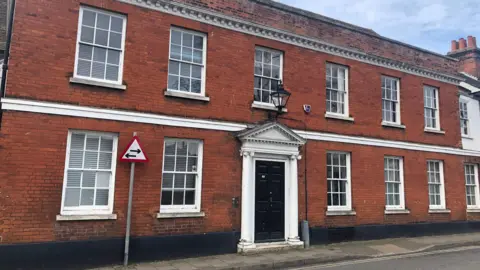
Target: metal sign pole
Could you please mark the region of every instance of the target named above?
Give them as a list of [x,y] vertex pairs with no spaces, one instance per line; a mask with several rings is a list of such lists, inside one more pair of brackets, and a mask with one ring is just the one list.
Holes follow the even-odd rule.
[[[133,196],[134,178],[135,166],[135,162],[131,162],[129,191],[128,200],[127,221],[126,228],[125,244],[124,253],[124,266],[128,266],[129,250],[130,234],[131,222],[132,200]],[[138,133],[134,132],[133,136],[136,136],[137,134]]]
[[130,235],[131,219],[132,202],[133,192],[134,180],[135,162],[131,162],[130,183],[129,189],[128,206],[127,218],[126,233],[125,241],[124,262],[124,266],[128,266],[129,248]]

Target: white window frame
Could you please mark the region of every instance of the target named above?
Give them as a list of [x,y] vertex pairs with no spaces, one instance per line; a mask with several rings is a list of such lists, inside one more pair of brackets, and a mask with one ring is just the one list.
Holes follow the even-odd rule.
[[[423,97],[424,99],[424,125],[426,130],[434,130],[438,131],[441,130],[440,123],[440,119],[439,94],[439,88],[427,85],[424,85],[423,91],[424,93]],[[425,91],[426,89],[430,89],[434,90],[435,96],[436,96],[435,103],[436,108],[434,108],[426,107],[425,98]],[[435,127],[427,127],[426,122],[426,118],[425,109],[434,109],[435,111]]]
[[[352,202],[351,181],[351,155],[349,152],[335,151],[327,151],[327,156],[328,158],[328,153],[335,154],[345,154],[346,156],[346,166],[347,172],[346,191],[346,205],[344,206],[329,206],[328,203],[328,197],[327,200],[327,211],[351,211],[352,209]],[[327,182],[327,186],[328,184],[328,174],[326,178]],[[328,166],[328,160],[326,160],[326,166]],[[327,188],[327,197],[328,195],[328,186]]]
[[[76,130],[69,130],[68,133],[66,151],[65,160],[64,175],[62,192],[61,207],[61,215],[104,215],[113,213],[114,198],[115,190],[115,181],[116,167],[117,157],[118,139],[118,135],[114,133],[98,132],[94,131]],[[71,140],[72,134],[76,134],[74,133],[83,134],[94,135],[110,137],[113,139],[112,158],[112,170],[111,168],[112,173],[109,192],[108,206],[89,206],[67,207],[64,206],[66,190],[67,186],[67,181],[70,157],[70,152]]]
[[[469,120],[468,113],[468,101],[461,98],[459,100],[459,112],[460,122],[461,132],[462,136],[469,136],[470,134]],[[463,121],[466,121],[466,125],[465,127],[467,131],[466,133],[464,132]],[[466,116],[467,117],[462,117],[462,111],[464,111]],[[463,104],[466,107],[464,108],[463,109]]]
[[[387,99],[383,97],[383,92],[384,90],[382,86],[382,122],[389,123],[391,123],[401,125],[401,113],[400,88],[400,79],[394,77],[382,75],[381,77],[382,83],[383,86],[383,79],[385,79],[394,80],[396,84],[397,90],[397,98],[396,102],[391,99]],[[384,119],[383,108],[383,103],[384,101],[388,101],[397,103],[396,104],[396,117],[395,121],[388,121]]]
[[[387,181],[387,179],[384,179],[385,183],[385,185],[388,183],[398,183],[399,185],[399,194],[400,204],[398,205],[387,205],[385,201],[385,209],[388,210],[405,210],[405,204],[404,183],[404,174],[403,161],[403,157],[393,156],[385,156],[384,159],[384,164],[386,159],[391,159],[398,160],[399,162],[399,176],[400,182]],[[386,169],[387,168],[384,168],[384,173]]]
[[197,169],[197,173],[195,189],[195,205],[161,205],[161,197],[160,200],[160,213],[199,213],[201,210],[202,181],[203,167],[203,140],[197,139],[170,138],[168,136],[164,141],[163,146],[162,176],[162,182],[160,186],[160,197],[162,196],[163,183],[163,179],[165,159],[165,144],[170,141],[193,142],[198,143]]
[[[123,81],[123,71],[125,48],[126,31],[127,21],[127,16],[117,13],[89,7],[84,6],[80,6],[79,16],[77,30],[76,50],[73,77],[76,78],[105,83],[116,84],[121,85]],[[118,80],[116,81],[109,80],[77,75],[79,51],[81,35],[81,31],[83,18],[83,11],[87,10],[98,13],[101,13],[123,19],[122,37],[119,61],[119,69]],[[91,45],[94,47],[102,47],[104,46],[98,45]],[[93,51],[92,53],[92,60],[93,58]],[[95,38],[95,31],[94,36]]]
[[[167,70],[167,90],[172,92],[185,94],[186,95],[201,96],[205,96],[206,88],[206,81],[207,59],[207,34],[197,31],[171,26],[169,34],[169,44],[168,42],[169,47],[168,56],[168,68],[170,68],[169,63],[171,61],[193,65],[195,64],[184,61],[180,59],[175,59],[171,58],[172,31],[177,31],[203,37],[202,65],[203,65],[201,75],[201,93],[194,93],[190,91],[189,92],[173,89],[168,89],[168,77],[169,73]],[[199,65],[198,63],[195,65]]]
[[446,208],[445,188],[444,179],[444,166],[443,161],[439,160],[427,160],[427,175],[428,191],[428,195],[429,197],[430,195],[430,189],[429,191],[430,180],[428,174],[429,170],[428,167],[428,163],[431,162],[437,162],[439,163],[440,177],[440,196],[441,204],[439,205],[431,205],[430,202],[430,198],[428,197],[429,203],[429,209],[434,210],[440,210],[438,209],[445,210]]
[[327,72],[326,72],[329,67],[330,66],[344,69],[345,71],[345,79],[344,100],[344,108],[343,113],[329,112],[327,107],[326,104],[327,99],[328,101],[327,91],[329,88],[327,85],[325,88],[325,92],[326,96],[325,103],[324,103],[326,107],[326,115],[338,116],[343,117],[349,117],[349,68],[350,67],[342,65],[328,62],[326,64],[325,79],[327,75]]
[[466,166],[473,166],[474,171],[475,175],[474,177],[475,183],[475,200],[476,204],[474,205],[468,205],[468,200],[466,200],[467,205],[467,209],[480,209],[480,196],[479,177],[479,165],[477,164],[466,163],[464,167],[465,175],[465,182],[466,186],[468,186],[466,180],[467,175],[466,172]]
[[[255,54],[257,50],[257,49],[263,51],[261,52],[280,53],[280,57],[279,78],[279,83],[283,81],[283,72],[284,54],[282,51],[268,48],[260,46],[255,46],[254,54],[254,79],[256,78],[255,77],[259,77],[268,79],[272,80],[278,80],[272,77],[268,77],[261,75],[256,75],[255,72]],[[275,108],[274,104],[271,102],[267,102],[257,101],[256,102],[254,98],[253,103],[262,106],[268,106],[274,108]],[[254,87],[254,95],[255,93],[255,85]],[[262,63],[263,65],[263,60]],[[262,69],[263,71],[263,66]]]

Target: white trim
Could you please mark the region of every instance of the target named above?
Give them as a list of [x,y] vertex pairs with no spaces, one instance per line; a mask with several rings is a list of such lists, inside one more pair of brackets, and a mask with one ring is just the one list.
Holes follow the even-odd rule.
[[[263,102],[253,101],[252,105],[250,106],[253,108],[267,110],[274,111],[278,111],[278,110],[275,106],[275,105],[271,103],[267,103]],[[287,108],[282,108],[283,113],[284,112],[288,112]]]
[[[125,49],[127,18],[126,16],[119,13],[112,12],[86,6],[80,4],[79,19],[78,17],[77,33],[76,48],[74,68],[73,77],[79,79],[83,79],[91,81],[95,81],[100,83],[113,84],[117,84],[119,89],[123,88],[122,84],[123,80],[123,69]],[[97,13],[104,14],[122,19],[123,21],[122,35],[121,48],[119,49],[120,53],[119,61],[118,80],[114,81],[105,79],[99,79],[85,76],[77,75],[78,61],[80,43],[82,23],[83,19],[83,14],[84,10],[88,10]],[[108,56],[106,54],[105,65],[107,65],[108,60]],[[92,51],[92,66],[93,64],[93,49]],[[95,37],[95,31],[94,33],[94,39]],[[96,45],[90,45],[94,47]]]
[[480,209],[480,188],[479,183],[480,185],[479,178],[479,165],[477,164],[467,163],[465,164],[464,165],[464,169],[465,185],[466,183],[466,169],[465,171],[466,166],[473,166],[474,170],[475,185],[475,198],[476,204],[474,205],[468,205],[468,200],[467,203],[467,209],[474,209],[472,210]]
[[392,122],[381,121],[383,122],[381,122],[382,126],[387,127],[391,127],[395,128],[404,129],[406,128],[406,126],[401,124],[397,124]]
[[325,118],[327,118],[341,120],[347,121],[354,122],[354,118],[346,116],[347,115],[333,113],[329,112],[326,112],[325,114]]
[[150,0],[117,0],[121,2],[130,4],[185,18],[207,24],[247,34],[294,45],[300,47],[366,63],[423,77],[456,85],[464,79],[460,77],[435,71],[416,66],[399,61],[393,60],[352,49],[331,44],[319,39],[300,35],[233,17],[184,4],[173,1],[157,0],[155,4]]
[[[352,209],[352,190],[351,185],[352,187],[351,170],[351,153],[347,152],[339,151],[327,151],[327,158],[329,153],[334,154],[345,154],[346,156],[346,185],[345,189],[346,195],[346,205],[342,206],[329,206],[328,203],[328,199],[327,202],[327,213],[330,212],[338,213],[339,212],[354,212]],[[325,166],[328,167],[328,160],[326,160],[326,162]],[[326,179],[328,186],[328,175]],[[328,196],[328,188],[327,191],[326,195]],[[332,173],[333,175],[333,170]]]
[[99,215],[57,215],[56,217],[56,221],[75,221],[94,220],[116,220],[117,218],[117,214],[101,214]]
[[94,80],[83,78],[75,77],[71,77],[69,80],[70,83],[81,84],[86,85],[97,86],[102,87],[115,89],[122,90],[126,90],[127,86],[125,85],[110,83]]
[[430,133],[441,134],[445,134],[445,131],[442,130],[429,128],[425,127],[424,130],[424,132]]
[[[385,159],[394,159],[399,160],[399,176],[400,178],[399,189],[400,205],[397,206],[385,205],[385,209],[388,211],[389,210],[405,210],[405,195],[404,178],[403,157],[395,156],[384,156],[384,162],[385,164]],[[384,183],[386,184],[385,180],[384,178]],[[384,170],[385,172],[385,168],[384,166]]]
[[188,92],[178,91],[170,90],[166,90],[164,93],[165,96],[175,97],[187,99],[197,100],[207,102],[211,101],[210,100],[210,98],[200,94],[196,94]]
[[389,215],[406,214],[410,214],[410,210],[406,209],[385,209],[384,213],[385,215]]
[[158,218],[156,219],[161,219],[180,218],[184,218],[201,217],[205,217],[205,212],[194,212],[190,213],[188,212],[182,213],[178,213],[157,213],[156,217]]
[[461,82],[460,81],[459,86],[464,88],[468,90],[472,93],[480,92],[480,89],[473,86],[465,82]]
[[[184,28],[172,26],[169,33],[169,48],[168,61],[174,61],[178,63],[185,62],[180,59],[175,59],[171,58],[172,36],[172,31],[177,31],[182,33],[182,41],[183,39],[183,33],[187,33],[195,36],[202,36],[203,38],[202,58],[202,62],[201,66],[202,68],[201,83],[201,92],[197,94],[198,93],[192,93],[191,90],[188,92],[172,89],[168,89],[168,79],[169,73],[167,70],[167,91],[164,93],[171,92],[186,93],[186,94],[206,97],[206,80],[207,58],[207,40],[208,36],[205,33]],[[191,63],[186,62],[191,65],[195,65],[199,66],[201,64],[193,63],[193,57]],[[174,94],[170,95],[172,96],[182,97],[179,95],[172,95]],[[179,77],[181,70],[179,66]],[[192,50],[194,49],[192,44]],[[170,67],[168,65],[168,70]],[[180,85],[180,79],[179,82]]]
[[[432,212],[442,212],[443,210],[447,210],[446,207],[445,187],[444,174],[444,164],[442,160],[427,160],[427,184],[429,180],[428,177],[428,163],[431,162],[437,162],[439,163],[440,183],[440,198],[441,202],[440,205],[430,205],[429,203],[429,210]],[[428,192],[428,197],[430,194],[430,192]]]
[[330,210],[330,209],[325,212],[326,217],[327,216],[354,216],[356,215],[356,211],[352,210]]
[[[61,216],[77,216],[84,215],[88,216],[97,215],[103,215],[101,216],[112,214],[114,201],[115,187],[116,161],[117,163],[118,134],[113,133],[99,132],[95,131],[75,130],[68,130],[67,138],[67,142],[64,167],[64,173],[62,190],[61,207]],[[67,185],[67,179],[69,167],[71,139],[73,133],[85,134],[85,136],[93,134],[95,135],[111,137],[113,140],[112,151],[111,176],[109,188],[109,192],[108,205],[104,207],[87,206],[69,207],[64,207],[65,200],[65,196]]]
[[451,213],[451,210],[449,209],[429,209],[428,213],[432,214],[436,214],[441,213],[439,214]]
[[[195,181],[195,205],[161,205],[161,197],[160,200],[160,214],[168,213],[171,214],[196,213],[200,213],[201,211],[202,180],[203,168],[203,140],[193,139],[176,138],[166,137],[163,144],[162,174],[162,178],[160,192],[160,196],[163,189],[163,179],[165,159],[165,146],[166,142],[170,141],[179,142],[191,142],[198,143],[197,158],[196,183]],[[166,172],[175,174],[178,173],[183,173],[180,171],[170,171]]]
[[[1,101],[3,110],[48,114],[106,120],[169,126],[224,131],[240,131],[252,124],[189,118],[161,115],[149,113],[98,108],[39,101],[34,101],[11,98],[2,98]],[[297,135],[309,140],[344,143],[409,150],[440,153],[445,154],[480,157],[480,151],[434,145],[391,140],[387,140],[357,136],[353,136],[313,131],[293,130]]]

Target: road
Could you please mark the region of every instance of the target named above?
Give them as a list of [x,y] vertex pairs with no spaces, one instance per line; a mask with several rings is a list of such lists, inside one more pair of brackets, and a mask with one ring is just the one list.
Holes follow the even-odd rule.
[[470,247],[472,248],[459,249],[437,252],[389,257],[374,259],[352,261],[326,265],[313,266],[293,269],[291,270],[321,270],[325,269],[332,270],[374,270],[378,269],[399,270],[438,270],[442,269],[469,270],[480,270],[480,247]]

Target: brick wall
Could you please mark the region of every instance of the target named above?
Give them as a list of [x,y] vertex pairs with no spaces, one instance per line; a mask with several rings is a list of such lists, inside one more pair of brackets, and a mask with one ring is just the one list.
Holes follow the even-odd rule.
[[[259,38],[138,7],[109,0],[52,1],[18,1],[18,6],[6,96],[68,103],[90,106],[122,109],[199,118],[206,118],[239,122],[254,122],[266,119],[267,112],[251,108],[253,97],[253,67],[255,46],[259,45],[284,51],[284,80],[286,88],[293,93],[288,105],[288,117],[306,121],[309,130],[329,132],[459,147],[461,142],[459,129],[457,87],[452,85],[400,72],[313,51],[270,40]],[[69,77],[73,74],[79,7],[79,2],[85,3],[123,13],[128,15],[124,69],[124,83],[129,86],[123,91],[69,84]],[[167,79],[169,44],[169,33],[171,24],[182,27],[208,33],[206,93],[211,99],[209,103],[164,97]],[[326,109],[325,66],[327,61],[350,66],[350,115],[356,119],[354,124],[336,120],[326,120],[324,114]],[[402,122],[408,127],[404,130],[381,127],[381,79],[382,74],[400,78],[401,88]],[[423,94],[423,84],[437,86],[440,90],[440,119],[442,129],[447,130],[445,135],[425,134],[423,128]],[[312,112],[308,117],[304,116],[302,104],[312,104]],[[290,126],[303,129],[302,124],[291,121]],[[374,39],[368,39],[372,46],[378,45]]]
[[[3,243],[77,240],[124,236],[129,180],[129,164],[119,162],[116,168],[114,212],[119,219],[108,221],[56,221],[56,215],[60,213],[67,135],[68,129],[75,129],[119,133],[119,152],[126,146],[133,132],[137,132],[150,159],[149,164],[138,164],[136,168],[132,223],[132,235],[137,236],[166,235],[240,230],[240,208],[232,208],[232,197],[241,197],[241,158],[238,154],[240,145],[231,133],[225,132],[149,125],[15,112],[4,113],[4,122],[0,138],[1,148],[0,163],[4,169],[0,178],[0,214],[3,218],[0,222],[0,236]],[[370,224],[397,224],[427,221],[432,222],[466,220],[465,191],[463,172],[463,158],[457,156],[346,144],[309,141],[307,145],[308,152],[299,162],[299,220],[304,219],[304,172],[306,155],[308,170],[309,219],[311,226],[344,226]],[[161,190],[163,143],[165,137],[191,138],[204,140],[203,176],[201,209],[207,214],[201,218],[157,219]],[[326,217],[326,151],[350,151],[352,168],[352,205],[358,214],[353,217]],[[412,213],[407,215],[384,216],[385,197],[384,192],[383,160],[384,155],[404,156],[406,206]],[[426,159],[439,159],[444,161],[445,171],[446,203],[452,214],[428,214],[428,192],[426,166]],[[469,214],[468,219],[477,219],[480,214]],[[466,160],[470,162],[480,162],[477,158]]]

